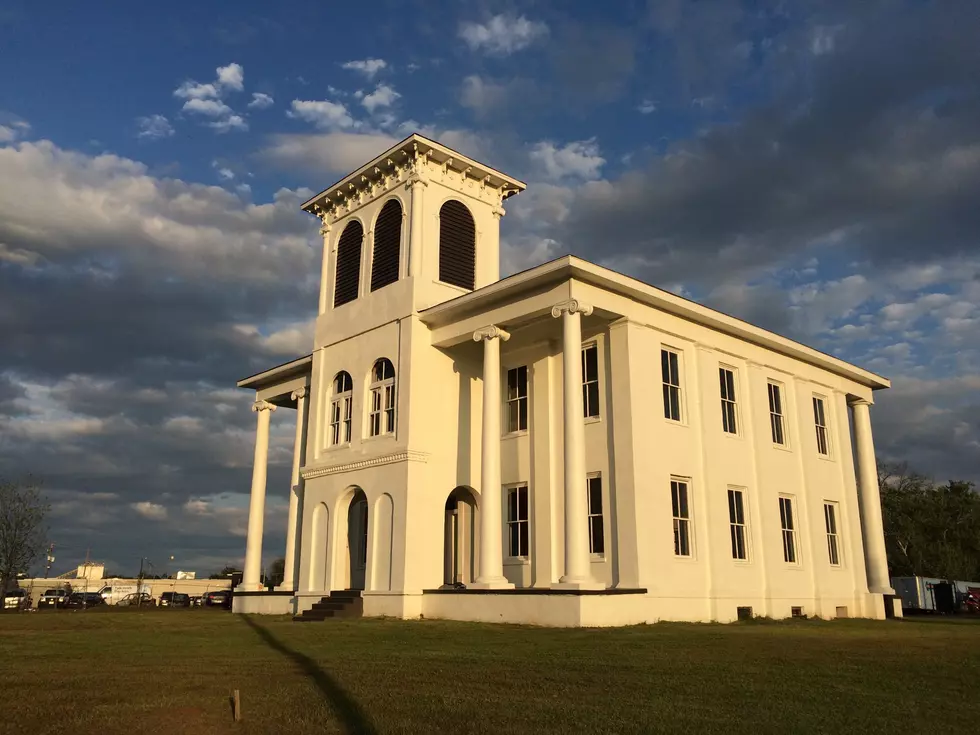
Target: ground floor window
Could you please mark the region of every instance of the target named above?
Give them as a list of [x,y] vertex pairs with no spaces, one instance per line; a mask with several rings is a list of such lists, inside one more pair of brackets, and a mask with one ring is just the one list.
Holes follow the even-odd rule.
[[589,535],[590,553],[595,554],[604,554],[604,533],[602,507],[602,484],[600,474],[587,477]]
[[744,503],[744,493],[740,490],[728,489],[728,497],[732,559],[747,560],[747,539]]
[[826,533],[829,561],[832,566],[840,566],[840,561],[839,539],[837,527],[837,503],[833,502],[824,502],[824,509]]
[[793,498],[786,496],[779,496],[779,503],[781,527],[784,561],[790,564],[794,564],[798,563],[797,547],[797,538],[796,534],[793,503]]
[[507,519],[508,541],[508,556],[513,557],[528,557],[529,542],[528,488],[526,484],[510,487],[507,491]]
[[688,481],[680,479],[671,479],[671,495],[673,524],[674,552],[676,556],[685,557],[692,557],[691,521],[688,492]]

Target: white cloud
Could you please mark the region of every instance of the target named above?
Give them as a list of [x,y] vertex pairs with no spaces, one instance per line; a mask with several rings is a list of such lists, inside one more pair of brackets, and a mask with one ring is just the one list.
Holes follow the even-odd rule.
[[401,95],[390,86],[386,84],[379,84],[376,88],[374,92],[366,95],[361,99],[361,103],[369,112],[373,113],[377,108],[391,106]]
[[226,133],[233,130],[244,131],[248,131],[248,124],[242,117],[236,114],[232,114],[227,117],[206,124],[208,126],[220,133]]
[[353,60],[341,64],[342,68],[359,72],[365,75],[368,79],[372,79],[378,72],[388,67],[387,62],[382,59],[372,58],[361,60]]
[[650,114],[654,112],[658,109],[658,103],[652,100],[644,99],[637,108],[640,113],[645,115]]
[[136,503],[132,503],[130,507],[143,517],[152,520],[159,521],[166,520],[168,516],[166,507],[162,505],[148,501],[141,501]]
[[249,128],[243,116],[235,113],[222,99],[230,91],[239,91],[243,90],[244,74],[242,66],[234,62],[216,69],[216,81],[209,83],[199,83],[193,80],[184,81],[174,92],[174,96],[185,100],[182,111],[215,119],[204,124],[220,133],[225,133],[235,130],[245,131]]
[[183,105],[182,110],[188,112],[195,113],[211,117],[222,117],[230,115],[232,112],[231,108],[219,100],[212,99],[192,98]]
[[530,21],[523,15],[517,17],[507,14],[498,14],[485,23],[463,22],[459,28],[459,35],[473,51],[481,50],[494,55],[507,55],[526,48],[539,38],[548,33],[548,26],[542,22]]
[[252,101],[248,103],[247,108],[264,109],[273,105],[274,101],[273,97],[264,93],[252,93]]
[[559,180],[568,178],[589,179],[597,179],[605,160],[600,154],[598,145],[594,137],[587,140],[570,142],[560,148],[550,141],[542,141],[535,144],[528,157],[537,165],[542,175],[549,180]]
[[25,121],[15,121],[6,125],[0,124],[0,144],[7,143],[12,143],[21,138],[29,132],[31,126]]
[[165,116],[158,114],[136,118],[139,129],[136,138],[154,140],[169,137],[174,135],[174,128]]
[[203,84],[190,80],[182,83],[174,92],[174,96],[183,99],[204,99],[215,98],[219,96],[218,88],[213,84]]
[[324,134],[273,135],[269,145],[258,153],[259,158],[279,168],[294,170],[304,170],[321,174],[327,172],[346,173],[363,164],[397,143],[397,138],[378,133],[331,132]]
[[461,97],[460,101],[463,106],[471,109],[481,115],[501,106],[507,100],[507,88],[503,85],[487,81],[477,75],[471,75],[464,78],[461,91]]
[[834,26],[816,26],[811,30],[810,49],[811,53],[816,56],[821,56],[835,52],[836,38],[843,29],[843,25],[836,25]]
[[286,113],[288,117],[300,119],[312,123],[320,129],[341,129],[353,127],[354,121],[345,105],[341,103],[332,102],[327,100],[312,101],[308,100],[292,100],[291,109]]
[[242,66],[236,63],[232,63],[226,66],[217,68],[217,82],[222,87],[238,91],[243,90],[243,83],[244,75]]

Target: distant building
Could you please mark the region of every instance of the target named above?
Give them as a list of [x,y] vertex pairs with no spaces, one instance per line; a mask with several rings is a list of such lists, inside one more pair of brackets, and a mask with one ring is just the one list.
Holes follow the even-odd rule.
[[[875,390],[889,387],[889,380],[824,353],[571,255],[501,279],[499,229],[503,202],[525,184],[424,137],[413,135],[307,202],[303,208],[322,219],[323,251],[319,306],[312,354],[246,378],[238,386],[256,390],[257,435],[244,577],[234,609],[259,612],[303,611],[333,590],[363,590],[364,614],[562,625],[616,625],[663,620],[731,620],[746,615],[883,618],[889,588],[869,410]],[[268,438],[271,416],[279,407],[297,410],[283,589],[265,594],[260,579]]]

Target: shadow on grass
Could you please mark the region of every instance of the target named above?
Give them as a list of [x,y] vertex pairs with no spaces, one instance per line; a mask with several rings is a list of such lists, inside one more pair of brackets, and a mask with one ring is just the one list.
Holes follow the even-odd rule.
[[255,622],[247,615],[241,615],[242,620],[257,633],[260,638],[271,648],[293,660],[316,685],[341,722],[347,733],[372,734],[377,732],[369,717],[357,701],[352,698],[329,673],[325,671],[311,658],[282,644],[270,631]]

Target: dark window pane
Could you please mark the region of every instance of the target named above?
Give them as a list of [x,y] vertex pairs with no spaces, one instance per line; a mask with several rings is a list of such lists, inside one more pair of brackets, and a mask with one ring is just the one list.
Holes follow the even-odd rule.
[[602,514],[602,496],[601,483],[592,478],[589,484],[589,513],[594,514]]
[[586,409],[586,417],[595,417],[599,416],[599,387],[598,383],[589,383],[587,386],[587,397],[588,405]]
[[590,346],[584,351],[585,357],[585,379],[588,380],[593,381],[598,379],[598,368],[597,363],[598,357],[597,355],[598,351],[596,346]]
[[526,521],[519,524],[520,534],[520,555],[525,557],[528,553],[529,545],[529,525]]
[[672,513],[673,517],[678,517],[679,513],[679,494],[678,487],[677,483],[673,482],[671,484],[671,491]]
[[517,490],[511,490],[508,494],[508,520],[513,521],[517,520]]
[[528,404],[526,398],[521,398],[518,404],[519,405],[518,430],[526,430],[528,426]]
[[679,486],[679,516],[686,519],[689,517],[688,508],[688,503],[687,488],[686,484],[681,483]]
[[669,353],[665,350],[661,350],[662,381],[665,383],[670,383]]
[[518,488],[518,517],[522,520],[526,520],[528,517],[528,501],[527,488]]
[[512,557],[520,555],[519,540],[519,533],[518,524],[512,523],[509,527],[509,553]]
[[603,554],[604,552],[603,520],[601,516],[595,516],[590,519],[592,527],[591,528],[591,552],[597,554]]

